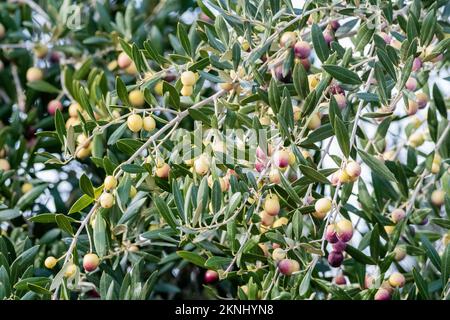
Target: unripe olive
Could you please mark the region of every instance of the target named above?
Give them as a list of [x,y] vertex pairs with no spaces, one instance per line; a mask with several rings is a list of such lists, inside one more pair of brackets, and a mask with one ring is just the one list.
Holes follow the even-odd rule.
[[281,274],[290,276],[291,275],[294,273],[299,271],[300,270],[300,266],[298,262],[296,260],[290,259],[282,259],[278,264],[278,268]]
[[259,160],[257,160],[255,164],[255,168],[258,172],[262,172],[263,171],[265,167],[265,163]]
[[331,267],[340,267],[344,259],[342,252],[336,251],[332,251],[328,256],[328,261]]
[[269,256],[269,253],[267,245],[264,243],[258,243],[258,245],[263,252],[264,256],[267,257]]
[[114,204],[114,196],[110,193],[106,193],[106,192],[102,194],[99,199],[101,207],[104,208],[111,208]]
[[88,147],[90,143],[90,139],[83,133],[82,133],[78,135],[76,140],[78,145],[82,147],[86,148]]
[[166,163],[165,163],[161,166],[157,167],[155,172],[157,177],[164,179],[167,179],[169,175],[170,170],[170,166]]
[[201,175],[205,175],[209,170],[210,169],[210,165],[209,161],[206,156],[202,155],[201,156],[197,158],[194,162],[194,169],[197,174]]
[[405,85],[405,88],[410,91],[415,91],[417,88],[417,80],[415,78],[411,77],[410,77],[407,81]]
[[217,272],[213,270],[207,270],[205,273],[204,277],[204,281],[206,284],[210,284],[215,282],[217,281],[219,277]]
[[118,63],[119,68],[124,69],[128,68],[133,62],[131,58],[124,52],[121,52],[118,56],[117,61],[117,65]]
[[386,44],[390,44],[392,39],[392,37],[386,33],[384,32],[380,32],[380,37],[382,37]]
[[286,168],[289,164],[289,153],[285,150],[279,150],[275,152],[274,157],[274,163],[277,167],[282,168]]
[[440,164],[433,162],[432,164],[431,171],[434,175],[435,174],[439,173],[440,169]]
[[403,287],[405,283],[405,277],[400,273],[396,272],[392,274],[391,274],[388,281],[391,286],[395,288],[399,287]]
[[347,173],[346,169],[342,170],[339,170],[338,173],[338,180],[339,180],[341,184],[343,184],[347,183],[351,181],[351,176]]
[[57,263],[57,259],[55,257],[51,256],[50,256],[46,258],[44,262],[45,267],[49,269],[53,269]]
[[224,83],[220,83],[219,85],[221,89],[226,91],[230,91],[234,88],[234,84],[233,83],[225,82]]
[[132,105],[139,108],[145,105],[145,100],[143,92],[137,89],[130,91],[128,97],[131,104]]
[[104,189],[109,191],[115,188],[116,188],[117,184],[117,179],[113,176],[109,175],[108,177],[107,175],[104,181]]
[[441,190],[434,190],[431,195],[431,200],[432,204],[439,207],[443,205],[445,201],[445,191]]
[[162,96],[164,94],[163,89],[163,81],[159,81],[156,85],[155,84],[154,91],[157,95]]
[[190,71],[186,71],[181,74],[181,81],[184,86],[194,86],[197,80],[195,75],[194,72]]
[[30,183],[24,183],[21,188],[22,193],[26,193],[32,190],[33,189],[33,185]]
[[262,159],[263,160],[267,159],[267,155],[266,154],[261,147],[258,146],[256,149],[256,155],[258,159]]
[[34,51],[36,56],[38,59],[42,59],[46,57],[48,53],[48,47],[45,45],[39,45],[41,44],[34,46]]
[[286,217],[282,217],[274,221],[274,222],[272,226],[273,228],[277,228],[283,226],[283,225],[287,225],[289,221],[288,220]]
[[395,227],[396,226],[388,225],[384,227],[385,231],[388,235],[390,235],[394,232],[395,228]]
[[156,127],[156,123],[153,117],[151,116],[147,116],[143,118],[143,126],[144,130],[149,131],[149,132],[154,130]]
[[273,168],[269,173],[269,180],[270,182],[275,184],[279,184],[281,181],[280,173],[278,169]]
[[48,103],[47,108],[47,110],[50,115],[54,115],[56,112],[56,110],[62,110],[63,108],[62,103],[58,100],[52,100]]
[[250,45],[248,41],[245,38],[241,36],[240,37],[239,35],[238,40],[241,45],[243,51],[248,51],[250,49]]
[[321,118],[319,113],[315,113],[311,118],[307,126],[309,130],[314,130],[320,127],[321,125]]
[[330,199],[326,198],[322,198],[318,200],[317,200],[315,204],[315,210],[317,213],[326,215],[331,209],[332,207],[332,203]]
[[374,297],[374,300],[380,301],[389,300],[391,299],[391,295],[389,291],[383,288],[379,288],[376,293]]
[[349,161],[351,162],[348,162],[345,168],[345,172],[352,178],[356,178],[360,176],[361,172],[361,167],[358,163],[354,161]]
[[76,155],[77,157],[78,158],[82,160],[87,158],[87,157],[91,155],[91,149],[92,149],[90,144],[89,143],[88,147],[84,147],[79,150],[78,151]]
[[369,289],[372,288],[375,283],[375,279],[371,276],[370,275],[366,275],[365,277],[364,286],[365,289]]
[[291,47],[296,43],[297,37],[296,33],[294,32],[287,32],[283,33],[280,39],[280,46],[286,48]]
[[131,252],[137,252],[139,251],[139,247],[135,245],[131,245],[128,247],[128,251]]
[[275,216],[279,214],[280,208],[279,200],[277,196],[273,194],[271,194],[267,196],[264,203],[264,209],[267,213],[268,214],[272,216]]
[[130,188],[129,195],[130,198],[134,198],[135,197],[137,193],[137,189],[132,185]]
[[443,236],[442,241],[445,248],[449,243],[450,245],[450,232],[448,232]]
[[421,146],[424,142],[425,141],[424,134],[421,132],[415,132],[411,134],[408,139],[408,143],[410,146],[415,148]]
[[336,227],[335,224],[331,223],[333,224],[329,224],[327,227],[325,235],[325,239],[330,243],[336,243],[340,240],[337,237],[335,227]]
[[421,109],[425,108],[428,103],[428,97],[426,93],[422,92],[418,92],[417,94],[416,92],[416,100],[419,108]]
[[275,217],[270,215],[264,210],[262,210],[259,214],[261,220],[261,224],[263,224],[265,226],[270,226],[273,224]]
[[391,220],[395,223],[397,223],[404,219],[406,217],[406,213],[403,209],[397,208],[399,209],[395,209],[391,214]]
[[137,114],[131,114],[127,119],[127,125],[129,129],[133,132],[137,132],[141,130],[143,126],[143,121],[141,116]]
[[280,248],[277,248],[273,250],[272,255],[272,259],[276,262],[278,262],[286,258],[286,251]]
[[295,56],[299,58],[304,59],[309,57],[311,52],[311,48],[308,42],[302,41],[297,41],[294,46],[294,50]]
[[405,247],[403,246],[396,246],[393,251],[395,254],[395,259],[396,261],[400,261],[404,259],[405,258],[407,253]]
[[414,72],[418,71],[422,66],[422,60],[418,57],[417,57],[413,60],[412,71]]
[[412,115],[416,114],[419,108],[419,106],[417,102],[413,100],[409,100],[408,102],[408,106],[407,113],[408,115]]
[[301,114],[301,108],[297,106],[293,106],[293,111],[294,121],[296,121],[296,122],[300,120]]
[[398,50],[402,49],[401,48],[402,43],[399,40],[395,39],[391,39],[390,44],[392,47]]
[[71,263],[67,266],[65,273],[64,271],[64,277],[69,278],[75,275],[77,268],[75,264]]
[[335,94],[334,97],[337,103],[338,107],[342,110],[347,106],[347,102],[346,97],[342,94]]
[[351,220],[343,219],[336,224],[336,233],[337,237],[340,241],[347,242],[352,238],[353,234],[353,228]]
[[96,254],[92,253],[87,253],[83,258],[83,267],[87,273],[95,270],[98,266],[100,262],[99,258]]
[[191,86],[184,85],[181,90],[181,95],[184,96],[191,96],[193,93],[193,87]]
[[70,117],[77,118],[78,118],[78,112],[80,112],[80,114],[83,110],[79,103],[73,102],[69,107],[69,113]]
[[138,71],[135,63],[133,61],[125,70],[126,73],[130,75],[134,76],[138,74]]
[[26,77],[27,81],[30,82],[38,81],[43,79],[44,75],[42,70],[36,67],[32,67],[27,70]]
[[[261,116],[259,119],[261,125],[266,125],[264,126],[270,125],[271,121],[270,117],[268,116]],[[295,113],[294,116],[295,118]]]

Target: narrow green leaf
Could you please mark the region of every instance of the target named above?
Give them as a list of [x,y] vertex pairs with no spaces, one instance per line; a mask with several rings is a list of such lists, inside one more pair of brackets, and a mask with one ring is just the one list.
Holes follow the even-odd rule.
[[87,176],[85,173],[83,173],[79,181],[80,188],[84,193],[92,198],[95,198],[94,189],[94,188],[91,181]]
[[193,252],[187,251],[177,251],[177,255],[186,260],[200,267],[204,267],[206,262],[206,259],[197,254]]
[[322,31],[318,25],[317,24],[313,24],[311,29],[311,33],[313,45],[317,55],[322,62],[325,62],[328,58],[330,54],[330,52],[327,44],[324,38]]
[[396,179],[392,172],[390,171],[382,161],[374,157],[363,150],[359,149],[358,148],[358,152],[364,163],[365,163],[375,172],[381,176],[389,180],[396,182]]
[[170,209],[162,198],[158,197],[154,197],[153,200],[160,214],[169,225],[171,228],[176,229],[177,225],[174,217]]
[[346,84],[357,85],[361,84],[362,82],[359,76],[354,72],[346,68],[344,68],[340,66],[332,65],[327,65],[325,64],[321,67],[334,78],[341,82]]
[[335,122],[334,127],[336,136],[340,147],[344,155],[348,158],[350,154],[350,136],[349,136],[347,128],[343,122],[340,117],[335,117]]

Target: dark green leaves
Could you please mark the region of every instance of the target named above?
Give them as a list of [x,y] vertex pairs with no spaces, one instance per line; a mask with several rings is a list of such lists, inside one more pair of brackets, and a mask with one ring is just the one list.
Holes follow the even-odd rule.
[[64,144],[65,138],[64,138],[67,134],[64,117],[59,109],[57,109],[55,115],[55,124],[56,132],[61,143],[62,144]]
[[177,255],[186,260],[200,267],[204,267],[206,262],[206,259],[197,254],[193,252],[187,251],[177,251]]
[[447,110],[443,96],[439,89],[439,88],[436,83],[433,86],[433,90],[432,92],[433,96],[433,100],[436,107],[440,114],[446,119],[447,117]]
[[376,265],[376,262],[370,257],[365,255],[364,253],[357,249],[349,245],[347,245],[345,250],[352,258],[361,263],[366,264],[372,265]]
[[95,218],[94,227],[94,241],[95,249],[97,253],[100,257],[104,256],[107,252],[107,248],[106,227],[106,223],[104,219],[101,215],[102,214],[98,214]]
[[326,184],[328,184],[330,183],[326,177],[321,173],[314,169],[308,166],[302,165],[299,166],[299,167],[301,171],[304,175],[308,177],[314,181]]
[[34,90],[42,92],[57,94],[61,91],[60,90],[49,83],[45,81],[40,80],[38,81],[28,82],[26,85]]
[[322,62],[325,62],[328,58],[330,54],[330,52],[327,44],[324,38],[322,31],[318,25],[317,24],[313,24],[311,31],[313,45],[317,55]]
[[184,26],[180,23],[178,23],[177,31],[177,35],[179,39],[181,44],[187,55],[191,56],[192,55],[192,51],[191,44],[189,40],[188,35],[186,31]]
[[434,8],[433,10],[429,10],[423,21],[421,30],[420,35],[420,42],[423,47],[427,47],[430,43],[433,38],[435,32],[436,20],[436,11]]
[[156,207],[161,215],[171,228],[176,229],[177,225],[175,221],[175,219],[170,209],[162,198],[156,197],[153,198]]
[[321,67],[334,78],[339,81],[346,84],[357,85],[361,84],[362,82],[358,75],[354,72],[346,68],[344,68],[340,66],[332,65],[327,65],[325,64]]
[[84,193],[92,198],[95,198],[94,189],[92,183],[85,173],[80,178],[79,185],[80,183],[80,188]]
[[294,88],[295,86],[296,91],[301,98],[304,99],[307,97],[310,91],[309,89],[309,85],[306,71],[302,64],[303,63],[296,63],[293,72]]
[[117,77],[116,80],[116,87],[117,95],[122,102],[122,103],[127,105],[129,106],[131,105],[128,98],[128,92],[126,87],[123,81],[120,77]]
[[421,237],[421,241],[425,249],[425,251],[428,257],[435,267],[439,270],[441,270],[441,260],[438,253],[434,247],[430,242],[427,237],[426,238],[423,234]]
[[335,133],[340,147],[342,151],[346,158],[348,158],[350,154],[350,136],[349,136],[347,128],[344,123],[339,117],[335,117],[334,124]]
[[355,42],[355,51],[360,51],[364,49],[365,47],[370,41],[376,29],[374,28],[369,28],[367,24],[368,23],[363,23],[360,27],[357,34]]
[[430,299],[428,290],[428,286],[426,282],[421,275],[419,271],[418,272],[416,268],[414,268],[412,272],[413,272],[413,275],[415,283],[420,295],[421,295],[423,299],[428,300]]
[[358,149],[358,152],[364,163],[365,163],[375,172],[381,176],[391,181],[396,181],[395,177],[392,172],[388,169],[384,163],[366,152],[364,150]]

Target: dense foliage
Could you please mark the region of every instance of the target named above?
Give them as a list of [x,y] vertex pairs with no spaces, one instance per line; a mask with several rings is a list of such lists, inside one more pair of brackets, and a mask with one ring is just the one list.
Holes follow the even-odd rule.
[[256,0],[156,1],[51,1],[14,0],[0,3],[0,298],[7,299],[143,299],[168,298],[305,299],[449,299],[450,295],[450,154],[449,91],[450,3],[446,1],[324,1]]

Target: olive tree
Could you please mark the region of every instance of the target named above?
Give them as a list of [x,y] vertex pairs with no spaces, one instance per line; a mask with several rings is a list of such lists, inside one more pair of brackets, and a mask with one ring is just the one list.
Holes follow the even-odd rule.
[[[450,196],[448,94],[449,5],[447,1],[270,1],[231,1],[209,0],[189,4],[193,8],[179,7],[179,2],[99,4],[83,24],[84,7],[69,7],[67,2],[45,10],[34,1],[13,1],[10,10],[23,13],[15,19],[0,15],[6,39],[21,46],[6,45],[5,58],[10,63],[4,76],[12,75],[14,81],[5,85],[5,104],[12,104],[17,116],[8,117],[9,129],[1,138],[7,146],[2,163],[2,220],[25,219],[30,238],[15,224],[0,241],[0,275],[4,296],[40,299],[98,298],[107,299],[187,298],[198,297],[252,299],[449,299],[450,250],[449,241]],[[36,128],[34,147],[26,149],[27,141],[14,126],[27,126],[32,110],[42,111],[48,101],[47,109]],[[70,197],[63,198],[55,185],[44,183],[48,168],[58,173],[61,185],[70,179]],[[29,41],[39,43],[50,36],[54,51],[61,52],[57,63],[36,61],[47,56],[46,46],[34,45],[30,53]],[[160,27],[169,11],[176,9],[182,14],[168,27]],[[21,75],[14,60],[20,54],[29,59]],[[20,238],[16,250],[22,255],[8,255],[15,238]],[[44,191],[51,206],[44,205],[38,198]],[[40,13],[41,21],[19,20]],[[34,22],[44,24],[36,34]],[[34,233],[45,225],[47,234]],[[82,16],[69,16],[72,9]]]

